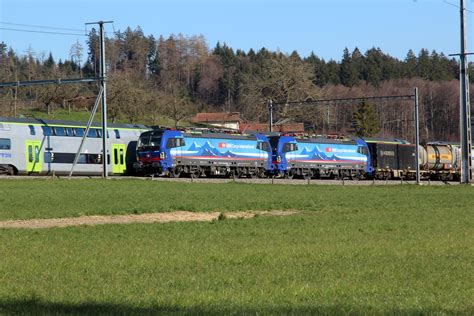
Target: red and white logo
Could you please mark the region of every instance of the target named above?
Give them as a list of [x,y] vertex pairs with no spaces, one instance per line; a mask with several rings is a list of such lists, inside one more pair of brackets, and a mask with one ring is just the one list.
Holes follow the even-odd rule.
[[226,143],[221,142],[221,143],[218,144],[218,148],[226,148]]
[[328,147],[324,150],[329,153],[332,152],[332,148],[330,147]]

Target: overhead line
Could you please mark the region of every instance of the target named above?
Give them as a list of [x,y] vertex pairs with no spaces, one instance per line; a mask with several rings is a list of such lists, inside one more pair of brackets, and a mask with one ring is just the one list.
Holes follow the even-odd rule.
[[39,33],[47,34],[62,35],[81,36],[87,36],[84,34],[73,33],[55,32],[44,31],[28,30],[20,29],[8,28],[0,27],[0,30],[16,31],[20,32]]
[[42,28],[51,29],[62,30],[73,31],[77,31],[81,32],[84,30],[80,29],[67,28],[59,27],[45,26],[37,25],[21,24],[17,23],[5,22],[0,21],[0,24],[10,25],[28,27]]
[[397,96],[375,96],[352,98],[347,98],[327,99],[311,100],[305,101],[301,101],[279,102],[274,102],[273,105],[302,105],[307,104],[328,103],[335,102],[354,101],[358,101],[379,99],[412,99],[416,96],[412,95],[399,95]]

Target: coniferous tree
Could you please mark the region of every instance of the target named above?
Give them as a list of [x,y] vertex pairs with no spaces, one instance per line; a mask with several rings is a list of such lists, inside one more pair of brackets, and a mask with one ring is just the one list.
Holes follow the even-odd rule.
[[358,105],[356,110],[353,115],[353,122],[352,120],[355,135],[362,137],[370,137],[376,135],[380,130],[378,121],[373,106],[366,101],[362,101]]

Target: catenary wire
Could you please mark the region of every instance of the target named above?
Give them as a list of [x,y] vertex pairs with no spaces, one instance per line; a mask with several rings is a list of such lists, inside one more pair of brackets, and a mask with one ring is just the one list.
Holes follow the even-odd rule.
[[0,24],[16,26],[28,27],[35,28],[40,28],[57,30],[74,31],[82,32],[82,30],[80,29],[69,28],[57,27],[47,26],[35,25],[23,24],[8,22],[0,21]]
[[8,28],[0,27],[0,30],[15,31],[20,32],[39,33],[47,34],[62,35],[82,36],[87,36],[84,34],[74,33],[56,32],[45,31],[29,30],[20,29]]

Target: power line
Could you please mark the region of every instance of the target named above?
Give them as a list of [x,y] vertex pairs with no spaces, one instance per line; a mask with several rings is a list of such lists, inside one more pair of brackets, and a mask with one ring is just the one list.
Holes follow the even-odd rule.
[[44,31],[28,30],[21,29],[9,28],[0,27],[0,30],[15,31],[19,32],[38,33],[47,34],[62,35],[81,36],[86,36],[85,34],[81,33],[82,34],[77,33],[73,33],[57,32]]
[[[446,0],[443,0],[444,3],[457,8],[460,9],[460,6],[456,4],[450,2]],[[464,8],[465,11],[472,13],[474,13],[474,11]]]
[[28,27],[37,28],[41,28],[58,30],[75,31],[81,32],[84,31],[80,29],[68,28],[59,27],[45,26],[37,25],[21,24],[17,23],[5,22],[0,21],[0,24],[18,26]]

